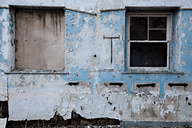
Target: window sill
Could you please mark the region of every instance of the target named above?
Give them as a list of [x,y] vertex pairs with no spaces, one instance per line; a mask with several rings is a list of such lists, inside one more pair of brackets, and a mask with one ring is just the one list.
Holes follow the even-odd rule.
[[14,70],[16,71],[5,72],[5,74],[33,74],[37,75],[41,74],[52,75],[63,75],[68,74],[70,73],[61,70],[61,71],[48,70],[42,71],[44,70]]
[[187,75],[187,73],[182,72],[168,71],[124,71],[126,72],[122,72],[122,74],[166,74],[179,75]]

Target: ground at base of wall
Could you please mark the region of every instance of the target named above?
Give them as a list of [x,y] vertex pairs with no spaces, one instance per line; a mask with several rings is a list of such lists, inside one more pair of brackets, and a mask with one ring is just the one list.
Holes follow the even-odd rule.
[[[124,126],[123,126],[120,121],[120,125],[116,124],[116,125],[114,124],[116,121],[113,122],[113,118],[112,120],[107,118],[108,119],[102,118],[104,119],[88,119],[84,120],[78,119],[71,119],[64,122],[63,121],[63,120],[58,119],[58,120],[54,122],[54,120],[48,121],[41,120],[29,121],[9,121],[6,128],[192,128],[192,126],[187,125],[185,126],[174,126],[174,122],[173,121],[173,126],[161,126],[157,127],[151,124],[151,125],[149,124],[148,126],[144,125],[137,126],[136,123],[134,127],[133,124],[128,125]],[[92,123],[93,125],[90,124]],[[112,125],[109,124],[111,123]],[[137,121],[136,122],[137,124]]]
[[55,125],[57,124],[52,125],[54,124],[48,124],[43,126],[42,124],[35,124],[37,123],[30,125],[28,125],[23,123],[23,124],[12,126],[14,125],[10,126],[10,125],[5,128],[192,128],[191,126],[184,126],[170,127],[172,126],[168,127],[164,126],[166,127],[134,127],[130,126],[132,127],[126,126],[128,127],[122,127],[119,125],[109,125],[103,126],[87,125],[88,126],[82,125],[76,125],[60,126]]
[[43,120],[25,121],[8,121],[7,126],[6,128],[72,128],[76,127],[78,128],[87,127],[91,128],[104,127],[114,127],[112,128],[120,127],[120,121],[115,119],[104,118],[88,119],[82,117],[74,112],[73,114],[72,112],[72,119],[65,120],[60,116],[56,115],[51,119],[48,121]]
[[55,116],[48,121],[42,120],[33,120],[27,121],[29,120],[21,121],[8,121],[7,124],[6,128],[192,128],[192,122],[164,122],[158,121],[160,122],[150,121],[122,121],[115,119],[107,118],[103,118],[87,119],[78,114],[74,111],[72,111],[71,115],[71,119],[65,120],[60,116],[55,114]]
[[44,124],[42,123],[43,121],[35,122],[31,123],[33,122],[28,122],[28,123],[23,121],[21,122],[14,122],[10,123],[12,124],[8,123],[6,128],[120,128],[120,125],[106,125],[104,126],[100,125],[102,126],[90,125],[82,125],[84,124],[76,125],[64,125],[53,123],[45,123],[44,121]]

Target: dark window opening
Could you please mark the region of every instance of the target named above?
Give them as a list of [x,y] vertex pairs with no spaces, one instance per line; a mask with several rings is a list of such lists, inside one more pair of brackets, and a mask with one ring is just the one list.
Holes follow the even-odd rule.
[[167,18],[165,17],[149,17],[149,28],[166,28],[166,26]]
[[166,67],[167,65],[167,44],[165,43],[131,43],[130,60],[130,66],[135,67]]
[[147,18],[145,17],[131,17],[130,22],[130,39],[133,40],[146,40],[147,38]]
[[150,30],[149,33],[149,40],[166,40],[166,30]]

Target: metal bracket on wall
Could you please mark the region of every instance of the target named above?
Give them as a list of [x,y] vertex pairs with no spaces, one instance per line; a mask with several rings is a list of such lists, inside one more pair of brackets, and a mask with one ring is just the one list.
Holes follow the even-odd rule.
[[92,13],[84,11],[73,9],[69,8],[65,8],[65,9],[74,11],[83,13],[96,16],[98,15],[96,13]]
[[105,35],[103,35],[103,39],[111,39],[111,65],[112,63],[112,59],[113,47],[112,47],[113,45],[112,42],[113,44],[112,39],[120,39],[120,35],[117,37],[105,37]]

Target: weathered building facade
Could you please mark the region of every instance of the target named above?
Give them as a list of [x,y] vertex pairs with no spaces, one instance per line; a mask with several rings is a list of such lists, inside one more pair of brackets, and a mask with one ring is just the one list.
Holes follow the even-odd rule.
[[149,122],[154,123],[159,126],[166,126],[166,123],[173,122],[177,125],[192,125],[192,70],[191,66],[192,60],[192,0],[176,0],[172,1],[160,0],[122,0],[118,1],[114,0],[85,0],[81,1],[71,0],[40,0],[26,1],[18,0],[13,1],[3,0],[0,3],[0,77],[1,81],[0,86],[0,101],[8,101],[8,106],[9,114],[8,121],[37,120],[50,120],[55,114],[62,116],[64,120],[71,119],[71,113],[75,112],[83,117],[87,119],[104,118],[116,119],[121,121],[121,126],[134,125],[138,125],[137,122]]

